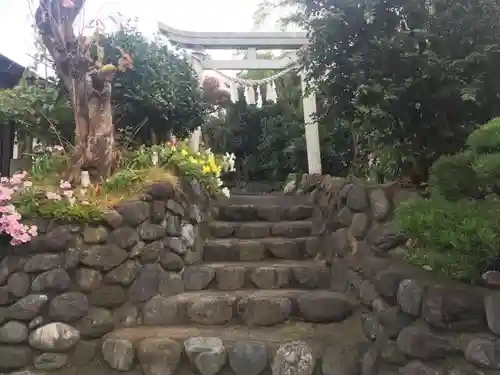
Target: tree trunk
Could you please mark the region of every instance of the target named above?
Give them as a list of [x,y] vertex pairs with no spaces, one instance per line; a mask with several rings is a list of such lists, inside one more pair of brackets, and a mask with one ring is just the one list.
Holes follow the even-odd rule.
[[[102,65],[102,61],[93,59],[90,52],[92,47],[100,48],[98,41],[80,36],[75,36],[73,29],[73,22],[85,3],[85,0],[40,0],[35,16],[36,25],[44,44],[51,56],[58,74],[67,88],[70,95],[75,117],[75,149],[65,178],[72,183],[79,182],[81,170],[88,170],[94,179],[106,178],[111,173],[115,160],[115,137],[112,119],[111,92],[111,82],[117,69],[114,65]],[[122,58],[118,63],[118,69],[122,71],[132,67],[130,57],[122,51]]]
[[112,171],[115,161],[115,134],[112,119],[111,94],[111,83],[101,77],[100,71],[93,71],[85,74],[82,80],[74,81],[74,87],[69,88],[73,91],[73,103],[76,124],[75,133],[75,150],[66,177],[68,181],[74,182],[78,181],[82,170],[87,170],[94,179],[107,177]]

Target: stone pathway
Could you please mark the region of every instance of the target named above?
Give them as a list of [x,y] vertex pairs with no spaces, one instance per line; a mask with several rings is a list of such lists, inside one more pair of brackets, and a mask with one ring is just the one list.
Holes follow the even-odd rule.
[[219,204],[215,220],[208,225],[209,236],[204,247],[203,262],[187,266],[182,273],[186,291],[169,297],[157,296],[147,302],[143,309],[143,327],[119,329],[108,336],[108,340],[132,342],[136,346],[146,341],[166,338],[185,345],[193,337],[209,339],[217,338],[227,350],[243,345],[247,349],[260,343],[270,352],[264,358],[275,356],[277,349],[287,343],[301,341],[307,343],[317,359],[322,356],[325,347],[351,345],[365,341],[360,324],[360,313],[356,300],[346,295],[328,290],[330,275],[327,265],[315,259],[318,249],[318,239],[312,235],[312,218],[313,208],[302,197],[266,196],[236,196]]

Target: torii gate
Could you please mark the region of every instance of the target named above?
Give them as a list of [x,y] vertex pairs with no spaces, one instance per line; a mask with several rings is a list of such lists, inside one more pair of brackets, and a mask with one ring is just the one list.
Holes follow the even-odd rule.
[[[279,70],[288,67],[292,62],[297,60],[297,50],[308,44],[306,32],[193,32],[174,29],[160,22],[159,27],[160,32],[164,35],[173,43],[192,50],[192,54],[196,57],[191,59],[192,66],[201,79],[204,70]],[[316,100],[314,92],[305,96],[305,74],[301,71],[303,99],[303,108],[309,174],[321,174],[321,160],[318,124],[313,118],[316,111]],[[246,51],[246,58],[242,60],[214,60],[202,58],[206,49],[238,49]],[[270,60],[257,58],[257,50],[289,50],[294,51],[284,59]],[[198,150],[201,137],[201,128],[197,128],[191,138],[193,148]]]

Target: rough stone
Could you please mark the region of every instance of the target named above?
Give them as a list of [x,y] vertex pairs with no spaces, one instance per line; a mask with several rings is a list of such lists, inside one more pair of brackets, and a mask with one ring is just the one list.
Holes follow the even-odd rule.
[[391,204],[385,193],[382,189],[378,189],[371,191],[369,197],[372,215],[375,220],[380,221],[385,219],[389,213],[391,208]]
[[181,275],[174,273],[164,272],[161,277],[158,289],[159,293],[163,296],[166,297],[182,293],[186,290]]
[[239,266],[226,266],[228,267],[221,268],[216,271],[216,277],[218,288],[222,290],[235,290],[239,289],[244,285],[245,279],[245,267]]
[[180,216],[184,216],[184,209],[181,204],[172,199],[169,199],[166,204],[166,208],[171,212],[176,215]]
[[343,320],[351,314],[353,307],[350,301],[343,295],[339,293],[329,292],[315,292],[311,293],[304,293],[297,298],[298,307],[302,316],[309,322],[319,323],[334,322],[338,322]]
[[253,284],[257,287],[261,289],[277,289],[282,288],[289,284],[290,282],[291,273],[289,268],[276,267],[270,266],[256,267],[250,274],[250,278]]
[[493,333],[500,335],[500,292],[489,294],[489,295],[485,297],[485,309],[488,326]]
[[422,317],[430,324],[438,328],[457,329],[465,329],[482,328],[485,324],[484,320],[485,314],[483,297],[478,293],[471,290],[464,290],[452,287],[435,285],[428,287],[424,296],[422,303]]
[[188,251],[186,245],[182,239],[183,238],[177,237],[166,237],[163,241],[164,246],[169,249],[173,251],[175,253],[182,256],[183,255]]
[[29,322],[28,326],[30,330],[31,330],[40,326],[45,323],[45,319],[41,316],[37,316]]
[[81,250],[75,247],[70,247],[72,248],[68,248],[64,254],[64,264],[63,268],[64,268],[68,270],[75,269],[79,264],[82,254]]
[[184,267],[185,266],[184,261],[181,256],[178,255],[172,252],[164,252],[160,254],[160,263],[166,271],[181,271]]
[[187,290],[200,290],[205,289],[208,285],[215,277],[215,272],[213,268],[205,266],[199,265],[201,266],[195,265],[184,268],[183,279]]
[[262,373],[267,366],[268,362],[268,358],[267,347],[265,343],[256,341],[238,341],[232,347],[228,354],[230,366],[235,373],[239,375],[258,375]]
[[368,215],[363,213],[355,213],[352,218],[352,221],[350,225],[350,232],[353,237],[359,240],[363,239],[366,235],[369,229],[370,225],[370,219]]
[[393,306],[389,307],[384,305],[382,308],[377,308],[377,303],[383,300],[375,300],[372,307],[377,317],[384,328],[384,333],[390,338],[396,338],[404,327],[410,325],[414,319],[413,317],[407,314],[401,312],[397,306]]
[[161,296],[155,296],[146,303],[143,308],[143,324],[148,325],[173,325],[179,321],[179,313],[177,304],[171,300],[168,299]]
[[500,370],[500,340],[494,340],[482,339],[478,338],[470,341],[467,346],[464,353],[467,360],[472,363],[479,366],[484,368],[496,370]]
[[297,284],[301,287],[307,289],[313,289],[318,288],[327,287],[329,280],[329,273],[326,267],[319,266],[311,266],[296,266],[292,267],[293,282]]
[[281,345],[277,351],[272,364],[272,375],[312,375],[315,364],[315,358],[310,347],[305,342],[297,341],[292,342]]
[[210,236],[217,238],[226,238],[232,236],[235,230],[235,228],[234,223],[230,222],[217,221],[212,221],[209,225]]
[[105,243],[107,239],[109,234],[107,229],[103,227],[99,226],[100,227],[94,227],[86,226],[83,232],[83,239],[84,243],[89,244],[101,244]]
[[44,253],[42,254],[36,254],[32,256],[28,259],[24,265],[24,271],[30,273],[47,271],[51,269],[62,267],[64,264],[64,255],[60,254]]
[[48,301],[48,297],[45,295],[33,294],[22,298],[12,305],[8,307],[5,311],[5,319],[13,319],[17,320],[28,321],[36,317]]
[[157,182],[152,185],[147,189],[147,193],[150,194],[153,199],[163,201],[173,196],[174,194],[174,187],[172,183],[168,181],[160,181],[162,182]]
[[90,292],[98,288],[101,284],[102,280],[102,276],[100,272],[96,270],[89,268],[79,268],[76,272],[76,281],[81,291],[86,292]]
[[337,221],[344,227],[348,227],[351,225],[353,217],[353,213],[351,211],[348,207],[345,206],[338,212],[337,217]]
[[196,232],[195,228],[192,224],[188,223],[184,223],[183,225],[182,223],[181,233],[181,237],[188,248],[195,246],[196,236]]
[[325,375],[356,375],[360,373],[362,356],[366,350],[365,345],[342,345],[326,346],[322,359],[322,373]]
[[71,282],[70,277],[66,271],[62,269],[54,269],[45,272],[37,276],[33,281],[31,285],[31,290],[34,292],[63,292],[69,289]]
[[28,338],[28,329],[26,324],[20,322],[14,321],[10,321],[0,326],[0,343],[9,344],[17,344],[25,342]]
[[361,327],[363,332],[367,338],[373,341],[383,336],[384,332],[382,325],[377,317],[370,313],[366,313],[361,316]]
[[327,244],[326,255],[327,260],[330,261],[335,258],[339,257],[343,257],[347,255],[350,251],[349,232],[345,227],[341,229],[337,230],[329,235]]
[[[10,275],[8,279],[7,284],[9,291],[12,295],[19,298],[24,296],[28,293],[30,286],[30,277],[26,273],[22,272],[17,272]],[[33,292],[37,292],[35,289]]]
[[128,293],[128,299],[133,303],[144,302],[150,299],[158,293],[159,289],[160,281],[164,272],[159,265],[155,264],[145,264],[140,270],[137,276],[129,288]]
[[114,228],[112,229],[117,228],[121,226],[123,222],[123,218],[117,211],[113,210],[110,210],[104,213],[104,220],[109,227]]
[[415,316],[419,316],[421,311],[422,300],[425,288],[420,282],[415,280],[405,279],[399,284],[397,292],[397,300],[400,307],[402,311],[408,314]]
[[122,249],[128,250],[134,247],[139,241],[139,236],[137,232],[134,228],[127,226],[123,226],[114,230],[109,234],[108,243],[113,244],[117,246]]
[[140,267],[137,261],[133,260],[127,260],[117,267],[108,272],[105,276],[105,281],[112,283],[117,283],[126,286],[130,285],[137,275],[139,271]]
[[122,216],[125,223],[133,227],[134,227],[145,221],[149,215],[149,203],[142,201],[134,201],[130,202],[127,202],[120,205],[117,210]]
[[122,306],[118,308],[113,311],[113,317],[114,325],[115,329],[119,328],[130,327],[135,326],[138,322],[139,312],[137,307],[127,303]]
[[87,338],[99,338],[109,332],[113,330],[114,326],[113,318],[111,312],[103,308],[91,308],[86,316],[81,319],[77,322],[75,326],[79,330],[82,337]]
[[17,257],[11,256],[5,256],[0,263],[0,285],[2,285],[6,282],[8,278],[11,273],[16,271],[22,269],[24,265],[24,258]]
[[354,211],[359,212],[363,211],[368,207],[369,203],[368,199],[367,192],[364,186],[358,185],[353,185],[349,190],[347,194],[347,198],[346,203],[347,206]]
[[176,369],[179,363],[181,355],[181,346],[175,341],[168,338],[148,338],[139,343],[138,356],[141,368],[145,375],[172,375]]
[[449,343],[443,338],[436,336],[427,329],[423,327],[415,326],[410,326],[402,329],[397,339],[397,346],[400,351],[412,357],[424,360],[430,360],[444,358],[454,350]]
[[402,365],[407,364],[408,360],[407,356],[400,351],[397,347],[396,343],[392,341],[384,341],[379,344],[380,354],[381,359],[390,364],[397,365]]
[[91,340],[93,341],[80,340],[75,346],[71,354],[69,361],[71,365],[80,366],[84,366],[94,359],[95,355],[100,344],[100,340]]
[[166,229],[162,226],[158,224],[151,223],[147,221],[139,225],[138,230],[139,237],[144,241],[153,241],[161,239],[166,235]]
[[392,222],[389,222],[381,225],[373,226],[368,234],[367,238],[370,243],[375,246],[378,250],[386,252],[399,246],[404,245],[408,238],[398,230]]
[[197,299],[188,306],[187,315],[190,320],[199,324],[212,325],[219,325],[227,323],[230,321],[233,315],[233,310],[234,298],[224,296],[205,296]]
[[162,223],[165,218],[166,209],[165,206],[164,201],[159,200],[155,200],[151,202],[151,208],[150,217],[152,222],[156,224],[158,224]]
[[216,337],[191,337],[184,341],[184,348],[187,355],[192,364],[197,368],[201,375],[216,375],[226,362],[226,351],[220,339]]
[[306,204],[298,204],[290,207],[286,210],[285,215],[285,219],[293,221],[298,220],[305,220],[311,218],[314,209],[313,206]]
[[29,342],[32,347],[42,351],[53,352],[57,352],[66,351],[75,346],[80,339],[80,332],[76,329],[66,324],[58,322],[54,322],[35,329],[29,336]]
[[402,375],[442,375],[442,373],[434,368],[430,367],[419,361],[413,361],[408,364],[400,369],[399,372]]
[[158,261],[160,257],[160,254],[166,251],[163,241],[155,241],[142,247],[140,251],[140,259],[142,263],[154,263]]
[[262,326],[269,326],[284,323],[291,313],[292,305],[290,299],[284,297],[270,296],[261,296],[256,293],[242,299],[238,302],[237,310],[239,315],[244,322],[249,325]]
[[130,370],[133,364],[135,355],[133,344],[129,341],[124,339],[109,338],[105,339],[102,345],[102,352],[104,360],[109,364],[111,368],[121,371],[125,371]]
[[67,292],[57,296],[50,302],[49,314],[52,319],[67,322],[75,321],[86,315],[89,310],[89,303],[86,296],[82,293],[78,292]]
[[379,294],[390,299],[394,299],[396,296],[400,282],[407,277],[407,273],[396,269],[389,268],[381,271],[377,273],[373,281],[374,286]]
[[92,306],[103,307],[116,307],[121,305],[125,302],[126,298],[126,294],[123,288],[119,285],[105,285],[95,290],[89,294],[89,301]]
[[31,351],[28,347],[22,346],[6,346],[0,345],[0,370],[13,370],[25,367],[31,362]]
[[485,373],[484,372],[472,367],[473,366],[466,366],[464,367],[460,366],[456,366],[449,370],[449,371],[448,375],[485,375]]
[[73,234],[71,228],[68,226],[57,226],[44,235],[43,244],[45,251],[52,252],[62,252],[66,250],[70,245],[73,239]]
[[361,375],[377,375],[380,363],[378,348],[372,347],[365,352],[362,357],[360,365],[361,369]]
[[115,245],[109,244],[107,245],[98,245],[91,247],[82,259],[82,263],[90,267],[96,268],[103,271],[107,271],[119,265],[124,262],[127,257],[127,252]]
[[61,353],[42,353],[34,359],[34,365],[35,369],[43,371],[47,371],[49,372],[57,370],[65,366],[68,361],[68,355]]

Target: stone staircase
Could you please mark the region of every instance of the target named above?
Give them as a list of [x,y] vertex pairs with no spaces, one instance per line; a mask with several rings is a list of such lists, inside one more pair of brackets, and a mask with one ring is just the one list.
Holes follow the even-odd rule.
[[326,264],[315,260],[318,249],[318,238],[312,235],[312,218],[313,208],[304,198],[296,196],[263,195],[259,196],[236,196],[218,203],[216,218],[208,226],[208,238],[205,243],[203,261],[186,267],[182,275],[185,290],[179,294],[157,296],[146,303],[142,310],[143,324],[151,327],[124,328],[112,332],[108,337],[136,342],[153,337],[167,337],[179,341],[194,337],[218,337],[229,347],[236,342],[247,341],[260,341],[274,349],[285,343],[299,340],[307,342],[320,355],[325,347],[333,345],[339,347],[364,341],[359,322],[359,308],[353,297],[328,290],[330,277],[329,269]]

